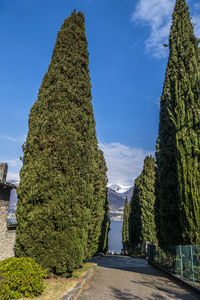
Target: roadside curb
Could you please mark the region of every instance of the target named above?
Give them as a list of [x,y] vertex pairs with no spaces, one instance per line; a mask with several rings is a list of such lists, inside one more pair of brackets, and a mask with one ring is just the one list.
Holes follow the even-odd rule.
[[164,273],[171,279],[172,279],[184,287],[185,287],[194,293],[200,295],[200,288],[197,287],[185,280],[183,279],[185,278],[180,278],[180,277],[176,275],[171,273],[165,269],[159,266],[158,265],[148,261],[149,264],[156,268],[160,270]]
[[84,286],[87,282],[93,275],[94,271],[97,267],[97,265],[92,266],[89,270],[88,270],[84,276],[82,281],[75,285],[72,290],[71,290],[65,295],[61,298],[58,300],[75,300],[82,290]]

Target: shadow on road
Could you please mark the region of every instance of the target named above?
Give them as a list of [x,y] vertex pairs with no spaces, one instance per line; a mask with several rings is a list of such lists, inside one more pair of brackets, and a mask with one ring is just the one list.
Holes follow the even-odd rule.
[[[170,299],[179,299],[184,300],[197,299],[196,295],[188,294],[188,290],[179,284],[176,283],[170,279],[163,273],[150,265],[148,263],[145,259],[133,258],[126,256],[116,255],[118,256],[113,256],[105,255],[107,256],[93,258],[92,261],[96,263],[99,267],[118,270],[130,272],[134,274],[130,281],[132,287],[137,287],[137,289],[142,291],[146,289],[152,292],[145,298],[145,300]],[[109,286],[115,299],[119,299],[128,300],[132,299],[140,300],[144,300],[144,296],[137,295],[135,293],[133,298],[133,290],[125,289],[121,289],[113,285]],[[130,278],[130,275],[127,275],[127,278]],[[177,286],[177,288],[174,287]]]
[[149,265],[147,261],[144,259],[137,258],[133,258],[128,256],[116,255],[110,256],[112,255],[106,255],[102,257],[93,257],[91,261],[95,263],[100,267],[115,269],[132,272],[137,273],[162,277],[167,277],[161,272]]
[[[159,288],[159,292],[160,291],[164,292],[162,296],[160,292],[156,293],[153,293],[149,296],[145,296],[145,300],[164,300],[168,299],[181,300],[187,300],[194,299],[196,298],[192,298],[187,294],[179,293],[169,292],[169,289],[165,289]],[[125,291],[112,287],[110,287],[112,291],[112,293],[115,299],[128,300],[144,300],[144,298],[143,296],[133,295],[133,292]]]
[[[122,291],[119,289],[113,287],[113,289],[111,286],[112,292],[113,294],[116,299],[129,300],[133,300],[133,294],[130,292]],[[135,296],[134,294],[134,300],[144,300],[144,299],[138,296]]]

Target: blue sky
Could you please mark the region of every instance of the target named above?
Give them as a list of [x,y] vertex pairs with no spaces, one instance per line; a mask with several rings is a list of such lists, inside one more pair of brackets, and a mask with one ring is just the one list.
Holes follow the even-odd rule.
[[[110,183],[119,183],[123,185],[132,185],[135,177],[139,175],[142,168],[144,157],[154,152],[158,129],[159,115],[159,100],[162,90],[168,54],[168,49],[162,47],[162,43],[167,42],[172,13],[175,1],[171,0],[17,0],[0,0],[0,37],[1,41],[0,54],[0,80],[1,102],[0,137],[1,146],[0,151],[0,162],[8,162],[9,168],[8,180],[18,180],[18,175],[21,164],[19,157],[23,155],[21,147],[25,140],[28,129],[28,115],[35,100],[43,77],[48,68],[57,34],[65,18],[69,16],[74,8],[85,12],[86,26],[86,31],[90,56],[90,72],[92,87],[93,103],[98,141],[105,154],[108,167],[108,175]],[[189,0],[189,4],[193,22],[197,24],[195,28],[196,35],[200,36],[200,5],[199,0]]]

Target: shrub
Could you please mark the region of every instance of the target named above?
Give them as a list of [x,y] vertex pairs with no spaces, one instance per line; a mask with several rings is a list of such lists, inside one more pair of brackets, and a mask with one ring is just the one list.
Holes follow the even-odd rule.
[[44,289],[44,283],[43,279],[47,277],[47,270],[42,270],[41,266],[32,259],[23,257],[19,258],[12,257],[4,260],[0,262],[0,299],[3,300],[18,299],[22,297],[32,297],[40,295]]

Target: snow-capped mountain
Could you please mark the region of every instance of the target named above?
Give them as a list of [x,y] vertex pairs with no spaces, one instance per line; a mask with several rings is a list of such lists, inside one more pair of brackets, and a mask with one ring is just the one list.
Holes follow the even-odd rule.
[[108,193],[110,208],[110,216],[111,220],[118,221],[122,221],[123,219],[123,213],[125,202],[126,197],[128,197],[128,201],[130,201],[131,198],[133,193],[133,187],[129,187],[116,184],[112,184],[108,185]]
[[125,199],[126,199],[127,196],[129,203],[131,199],[133,194],[134,187],[130,187],[130,189],[125,192],[120,194],[121,197]]
[[110,209],[110,216],[111,220],[118,221],[122,221],[123,219],[123,212],[125,203],[125,199],[121,197],[121,195],[117,193],[117,192],[110,188],[108,188],[108,194]]
[[124,186],[120,184],[108,184],[108,188],[109,188],[115,191],[120,194],[126,193],[131,187],[132,186]]

